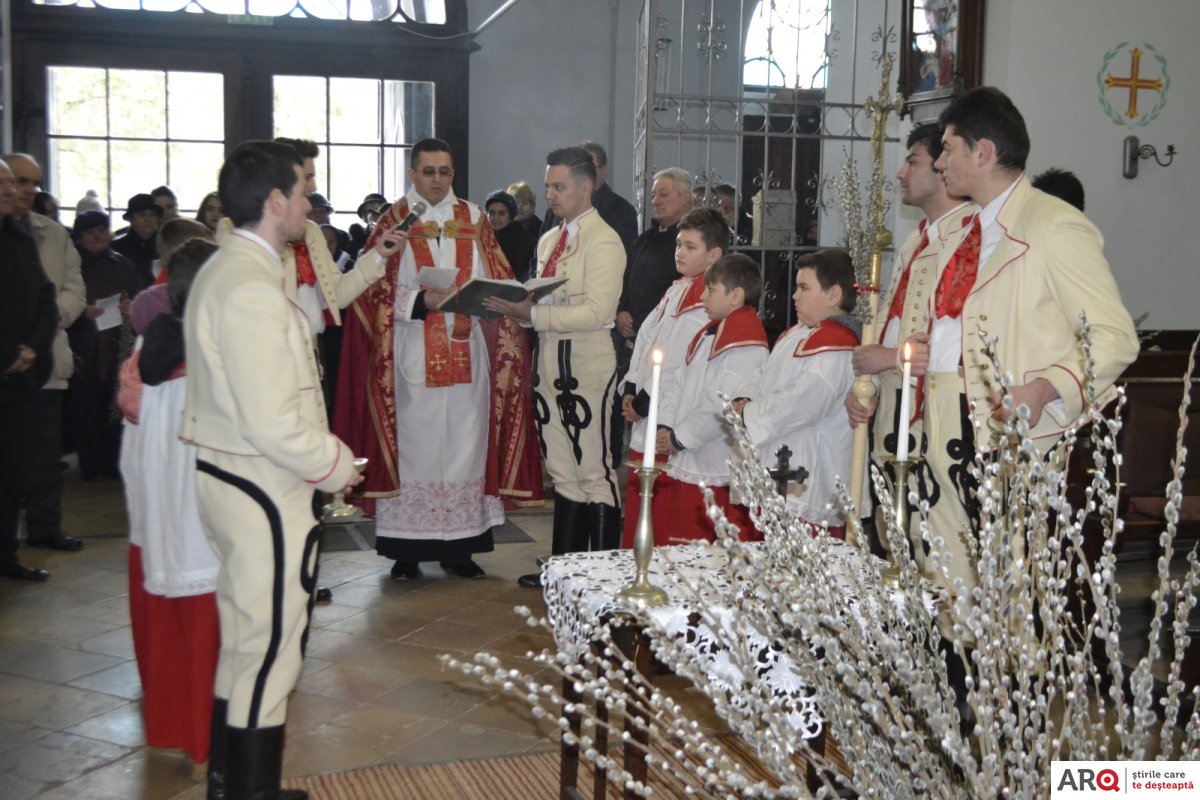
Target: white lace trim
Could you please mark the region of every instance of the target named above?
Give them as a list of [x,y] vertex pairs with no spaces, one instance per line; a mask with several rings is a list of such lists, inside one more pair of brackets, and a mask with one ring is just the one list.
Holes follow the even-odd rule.
[[491,527],[502,524],[505,519],[501,498],[483,494],[484,480],[480,479],[464,483],[401,481],[399,497],[378,500],[376,507],[376,536],[396,538],[434,540],[452,540],[477,536]]

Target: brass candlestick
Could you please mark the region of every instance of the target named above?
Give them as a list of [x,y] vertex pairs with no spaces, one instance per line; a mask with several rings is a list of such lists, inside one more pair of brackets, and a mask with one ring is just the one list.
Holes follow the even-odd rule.
[[[323,507],[324,517],[330,519],[344,519],[359,516],[362,511],[357,507],[345,502],[343,491],[339,491],[334,494],[333,501]],[[370,460],[366,458],[356,458],[353,462],[353,466],[358,473],[363,473]]]
[[[912,469],[917,464],[919,459],[910,458],[905,460],[891,459],[895,476],[893,490],[894,510],[897,528],[907,539],[909,535],[908,486],[908,480]],[[897,564],[893,561],[881,572],[885,585],[895,588],[899,587],[900,570]]]
[[616,596],[618,600],[629,602],[640,601],[648,607],[663,606],[668,600],[667,592],[649,582],[648,572],[654,549],[654,538],[652,516],[653,485],[659,474],[665,471],[662,467],[652,467],[636,466],[635,470],[640,482],[640,502],[639,515],[633,543],[633,551],[636,570],[634,580],[618,591]]

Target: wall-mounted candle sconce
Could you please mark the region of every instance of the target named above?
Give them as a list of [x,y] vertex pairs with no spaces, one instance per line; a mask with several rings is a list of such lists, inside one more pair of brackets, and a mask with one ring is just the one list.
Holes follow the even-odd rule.
[[1125,178],[1132,179],[1137,177],[1139,168],[1139,160],[1153,158],[1158,165],[1162,167],[1170,166],[1176,153],[1175,145],[1168,145],[1164,153],[1166,161],[1160,160],[1157,150],[1153,145],[1140,145],[1138,137],[1132,135],[1125,138],[1123,153],[1123,174]]

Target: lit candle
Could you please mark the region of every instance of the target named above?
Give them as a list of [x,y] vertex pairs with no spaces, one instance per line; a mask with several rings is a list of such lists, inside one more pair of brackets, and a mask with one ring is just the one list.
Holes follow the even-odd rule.
[[907,461],[909,452],[910,408],[911,345],[906,341],[904,345],[898,435],[896,461]]
[[660,384],[661,367],[663,359],[663,350],[655,349],[652,353],[653,365],[649,396],[649,411],[646,420],[647,425],[646,429],[643,462],[643,468],[649,469],[655,465],[655,457],[657,432],[658,399]]

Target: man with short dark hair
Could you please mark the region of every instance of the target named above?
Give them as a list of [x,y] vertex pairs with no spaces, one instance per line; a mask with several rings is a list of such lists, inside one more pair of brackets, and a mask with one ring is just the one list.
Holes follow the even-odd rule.
[[[1029,406],[1031,435],[1043,453],[1081,416],[1085,402],[1083,349],[1078,337],[1081,314],[1086,314],[1091,331],[1097,395],[1110,399],[1113,382],[1138,354],[1137,336],[1104,255],[1101,233],[1077,209],[1034,188],[1023,174],[1030,143],[1022,116],[1008,97],[993,87],[981,87],[955,99],[942,115],[944,149],[934,167],[943,174],[949,193],[972,198],[981,208],[979,220],[981,231],[977,279],[962,294],[961,328],[963,384],[968,400],[975,403],[975,418],[984,431],[994,430],[989,420],[1006,415],[978,327],[997,337],[1001,371],[1012,374],[1016,381],[1010,390],[1016,404]],[[980,448],[990,450],[994,444],[988,436]]]
[[197,446],[197,500],[204,529],[222,563],[216,590],[222,640],[214,692],[213,743],[209,765],[209,795],[232,800],[306,798],[306,793],[279,789],[287,698],[299,675],[318,569],[317,544],[319,529],[313,511],[313,492],[348,490],[362,480],[353,467],[354,453],[329,432],[322,396],[311,390],[320,382],[306,317],[285,294],[281,251],[304,232],[308,207],[300,156],[292,147],[274,142],[245,142],[232,152],[219,174],[219,197],[235,228],[196,279],[190,291],[184,325],[189,378],[180,438]]
[[1081,182],[1073,172],[1052,167],[1033,178],[1032,183],[1035,188],[1066,201],[1082,212],[1085,208],[1085,193]]
[[[935,291],[928,343],[913,338],[915,375],[926,375],[926,397],[953,396],[964,411],[964,429],[980,432],[973,441],[962,441],[959,456],[964,466],[973,460],[975,451],[989,452],[1000,445],[999,434],[1008,415],[996,372],[1013,376],[1008,392],[1015,406],[1028,408],[1029,437],[1042,455],[1048,454],[1066,429],[1080,421],[1085,413],[1087,371],[1080,337],[1081,317],[1086,314],[1091,333],[1094,382],[1090,388],[1103,405],[1114,396],[1113,382],[1138,353],[1137,336],[1103,253],[1101,234],[1077,209],[1034,188],[1024,173],[1030,142],[1024,119],[1010,99],[994,87],[981,87],[955,98],[941,116],[943,150],[934,165],[951,196],[970,197],[979,207],[955,255],[954,271],[947,267]],[[943,540],[941,584],[970,604],[970,593],[977,579],[974,542],[935,531]],[[995,337],[996,365],[985,351],[989,337]],[[1014,541],[1012,545],[1018,558],[1026,542]],[[945,635],[949,625],[956,620],[939,620]]]
[[[561,222],[538,241],[538,277],[567,276],[568,281],[534,305],[529,299],[516,303],[492,299],[486,307],[532,326],[539,336],[537,374],[534,385],[543,452],[555,492],[552,554],[618,548],[621,530],[619,477],[613,462],[610,427],[617,378],[611,336],[625,265],[625,252],[615,231],[599,216],[591,201],[597,171],[587,151],[577,146],[552,151],[548,156],[545,182],[550,209]],[[541,586],[540,573],[521,576],[520,586],[534,588]]]
[[382,216],[357,263],[387,267],[386,275],[357,301],[347,319],[334,428],[373,463],[362,495],[374,503],[377,552],[395,561],[391,574],[398,582],[421,577],[421,562],[439,562],[446,572],[471,580],[485,575],[472,556],[494,549],[492,529],[505,521],[504,499],[533,500],[540,483],[527,382],[528,338],[513,322],[483,324],[480,317],[439,311],[437,307],[473,278],[512,278],[488,220],[479,207],[455,196],[453,158],[446,142],[430,138],[417,142],[410,153],[410,191]]
[[[857,375],[877,375],[879,388],[872,429],[872,457],[881,467],[896,454],[901,392],[915,389],[902,386],[897,366],[905,341],[928,345],[938,312],[947,317],[944,298],[973,267],[965,256],[957,259],[978,210],[971,202],[949,194],[943,179],[932,167],[942,151],[943,128],[935,122],[914,126],[907,139],[908,152],[896,175],[904,205],[920,208],[926,217],[902,245],[892,273],[890,287],[881,305],[887,316],[881,319],[879,343],[857,347],[852,361]],[[956,382],[960,351],[957,340],[941,337],[930,356],[930,375],[920,383],[913,409],[908,451],[920,455],[910,480],[920,500],[928,504],[929,525],[949,542],[962,545],[955,552],[967,552],[966,531],[970,531],[976,485],[967,466],[974,454],[972,422]],[[853,426],[871,423],[871,414],[851,392],[844,399]],[[923,553],[918,513],[911,516],[915,552]]]
[[[602,145],[592,141],[584,141],[578,146],[588,153],[591,158],[595,171],[595,186],[592,196],[592,205],[601,217],[619,236],[627,256],[638,234],[637,213],[631,203],[614,192],[607,181],[609,170],[606,151]],[[555,214],[552,209],[548,209],[546,216],[542,223],[541,234],[544,235],[559,224],[560,220]]]
[[38,400],[33,405],[27,436],[28,448],[24,478],[24,503],[26,511],[26,541],[30,546],[77,552],[84,546],[81,538],[66,535],[62,529],[63,474],[60,464],[62,445],[63,409],[68,380],[74,371],[74,361],[66,331],[83,312],[87,304],[79,253],[65,228],[56,222],[32,211],[42,177],[41,167],[31,155],[12,154],[4,157],[15,176],[17,188],[12,216],[18,226],[34,238],[43,270],[55,286],[58,321],[52,352],[53,366],[48,380],[38,391]]
[[13,173],[5,162],[0,161],[0,251],[3,255],[3,266],[0,270],[0,444],[0,576],[23,581],[46,581],[48,572],[22,565],[18,558],[19,509],[28,449],[26,439],[39,391],[52,370],[51,349],[58,317],[54,287],[41,269],[35,240],[17,225],[13,217],[16,183]]

